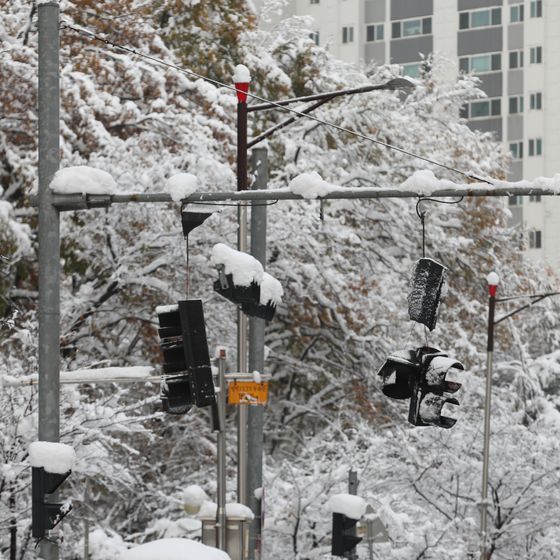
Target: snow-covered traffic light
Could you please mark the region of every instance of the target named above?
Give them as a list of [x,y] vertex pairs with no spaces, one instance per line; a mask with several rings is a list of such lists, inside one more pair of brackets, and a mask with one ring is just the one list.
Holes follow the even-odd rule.
[[386,396],[397,399],[411,399],[408,419],[410,423],[416,426],[427,426],[431,425],[449,429],[456,423],[455,419],[444,415],[451,405],[458,406],[459,402],[453,395],[460,389],[461,385],[454,377],[457,372],[464,369],[464,365],[438,349],[424,346],[416,349],[398,351],[390,355],[378,373],[382,380],[382,391]]
[[416,262],[411,282],[411,291],[407,298],[408,302],[408,310],[410,319],[425,325],[431,330],[435,328],[437,320],[437,314],[444,287],[447,270],[441,263],[429,258],[422,258]]
[[279,281],[269,274],[265,272],[260,262],[249,254],[231,249],[226,245],[220,243],[214,246],[212,251],[211,262],[216,266],[219,277],[214,283],[214,290],[225,298],[239,306],[247,316],[262,318],[268,321],[272,320],[277,306],[282,300],[283,290]]
[[58,488],[68,477],[71,473],[71,471],[61,474],[48,472],[42,467],[32,467],[32,535],[34,538],[41,539],[45,537],[46,532],[52,529],[71,511],[72,507],[70,503],[52,503],[47,501],[47,495],[53,494]]
[[183,300],[176,305],[157,307],[156,312],[158,312],[160,345],[164,358],[161,392],[162,403],[165,411],[174,414],[182,414],[188,412],[193,404],[200,407],[209,406],[215,404],[215,392],[212,377],[202,304],[201,300]]
[[333,513],[332,540],[332,547],[331,554],[334,556],[346,556],[348,552],[352,551],[363,538],[356,536],[356,525],[359,519],[354,519],[345,515],[342,513]]
[[71,468],[75,459],[74,449],[68,445],[52,442],[39,441],[32,443],[29,447],[29,458],[32,469],[32,536],[39,540],[45,538],[47,532],[55,528],[72,509],[71,502],[57,503],[49,502],[49,496],[54,494],[71,473]]
[[418,372],[415,376],[409,411],[409,423],[418,426],[436,426],[449,429],[457,423],[455,418],[444,416],[445,412],[452,412],[450,406],[458,406],[459,402],[454,396],[461,387],[456,378],[456,373],[460,370],[464,370],[463,364],[437,349],[422,347],[417,350],[419,367]]

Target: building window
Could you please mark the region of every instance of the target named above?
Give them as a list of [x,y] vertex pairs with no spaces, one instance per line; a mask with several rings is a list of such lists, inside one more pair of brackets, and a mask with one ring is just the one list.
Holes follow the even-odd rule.
[[530,195],[529,197],[529,201],[532,202],[541,202],[541,195]]
[[535,138],[533,139],[529,139],[529,156],[541,156],[542,154],[542,139],[540,138]]
[[488,9],[464,12],[459,13],[459,29],[463,30],[482,27],[501,25],[501,8],[495,8],[491,9]]
[[514,195],[516,196],[510,196],[508,200],[508,204],[511,206],[521,206],[522,204],[522,197],[518,195]]
[[510,96],[509,99],[509,114],[513,114],[522,113],[524,109],[524,100],[523,96]]
[[355,40],[354,39],[353,26],[344,26],[342,29],[342,44],[351,43]]
[[530,7],[530,13],[532,18],[541,17],[542,17],[542,0],[531,0]]
[[520,160],[523,159],[523,141],[516,141],[518,142],[513,142],[509,144],[509,149],[512,155],[512,159],[516,160]]
[[366,26],[366,42],[383,41],[384,39],[384,24],[371,24]]
[[509,51],[509,68],[511,69],[522,68],[524,65],[524,50],[517,50],[515,51]]
[[319,45],[319,31],[316,31],[309,34],[310,39],[313,40],[316,45]]
[[542,232],[539,230],[533,230],[528,232],[529,242],[529,248],[534,249],[538,249],[542,248]]
[[538,64],[542,63],[542,49],[541,45],[536,47],[531,47],[530,50],[530,63],[533,64]]
[[533,110],[541,110],[542,108],[542,95],[541,91],[536,93],[531,93],[530,96],[530,109]]
[[430,16],[426,18],[406,20],[393,22],[392,27],[392,38],[405,38],[420,35],[427,35],[432,33],[432,20]]
[[510,6],[510,22],[513,23],[523,22],[524,20],[524,6],[523,4],[520,4],[516,5]]
[[418,63],[406,64],[402,66],[403,70],[402,71],[403,76],[414,78],[420,78],[421,74],[422,67],[422,63],[420,62]]
[[501,54],[499,53],[491,54],[479,55],[468,57],[459,58],[460,71],[481,73],[501,70]]
[[497,99],[484,100],[480,101],[472,102],[463,108],[461,116],[464,118],[473,119],[487,118],[501,115],[501,99],[497,98]]

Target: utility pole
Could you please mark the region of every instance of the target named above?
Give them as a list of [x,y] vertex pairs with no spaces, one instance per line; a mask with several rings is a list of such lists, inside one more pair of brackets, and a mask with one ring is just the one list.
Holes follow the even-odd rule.
[[[264,492],[262,485],[264,406],[250,406],[248,412],[248,440],[249,444],[247,452],[248,459],[247,480],[248,503],[255,516],[250,526],[249,549],[249,560],[260,560],[262,543],[262,507]],[[265,268],[266,262],[266,243],[267,209],[266,205],[253,203],[251,211],[251,253]],[[249,321],[249,370],[264,373],[265,320],[260,318],[251,317]],[[266,148],[256,148],[252,151],[251,168],[254,179],[252,188],[260,190],[266,190],[268,181],[268,161]],[[261,496],[259,500],[255,496],[255,490],[261,488]]]
[[[357,496],[357,492],[359,483],[357,472],[352,469],[350,469],[348,473],[348,494],[352,495]],[[351,560],[357,560],[358,556],[355,548],[348,552],[346,557]],[[357,536],[356,526],[353,529],[353,536]]]
[[[39,381],[38,440],[59,442],[60,308],[60,245],[59,212],[53,203],[53,197],[49,185],[59,166],[59,13],[59,2],[40,2],[38,9],[38,100],[39,135],[38,149],[39,159],[39,362]],[[41,559],[46,560],[57,560],[59,556],[57,543],[43,540],[41,544]]]
[[[237,107],[237,192],[247,190],[247,93],[249,86],[249,82],[236,82],[238,102]],[[238,502],[247,505],[247,431],[248,405],[240,404],[238,408],[238,438],[237,442],[238,472],[237,486]],[[247,373],[247,316],[238,308],[237,313],[237,367],[239,373]],[[241,203],[238,207],[238,251],[247,252],[247,207]]]
[[219,431],[217,435],[217,537],[216,542],[219,549],[226,551],[226,528],[227,524],[226,513],[226,420],[226,402],[227,384],[225,376],[226,360],[226,351],[222,347],[219,352],[218,363],[218,382],[219,388],[218,399]]

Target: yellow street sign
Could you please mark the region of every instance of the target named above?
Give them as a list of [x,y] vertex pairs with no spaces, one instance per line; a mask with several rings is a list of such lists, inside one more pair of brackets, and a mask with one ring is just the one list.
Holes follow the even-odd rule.
[[228,392],[228,404],[235,404],[260,405],[266,404],[268,397],[268,382],[240,381],[234,381],[229,383]]

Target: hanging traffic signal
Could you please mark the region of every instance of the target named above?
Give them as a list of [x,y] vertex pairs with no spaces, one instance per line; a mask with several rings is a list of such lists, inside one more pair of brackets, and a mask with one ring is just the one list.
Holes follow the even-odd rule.
[[215,392],[213,383],[201,300],[184,300],[173,306],[158,307],[159,333],[161,340],[160,346],[164,357],[164,374],[161,385],[161,397],[164,411],[174,414],[184,414],[194,405],[201,407],[212,405],[215,401]]
[[416,350],[402,350],[391,354],[378,373],[382,380],[383,385],[382,390],[385,395],[391,398],[400,399],[407,399],[411,397],[412,393],[413,379],[418,367],[416,360]]
[[356,525],[359,520],[348,517],[342,513],[333,513],[332,540],[332,547],[331,554],[334,556],[345,556],[355,548],[362,538],[356,536]]
[[57,489],[68,477],[71,473],[71,470],[61,474],[48,472],[42,467],[32,467],[32,536],[37,539],[43,539],[46,533],[55,527],[71,511],[72,507],[70,502],[62,503],[52,503],[47,501],[47,495],[53,494]]
[[464,370],[463,364],[437,349],[422,347],[417,350],[419,368],[417,373],[414,377],[412,394],[409,411],[409,422],[416,426],[437,426],[443,428],[450,428],[456,424],[456,418],[444,416],[445,409],[449,409],[449,405],[458,406],[459,402],[453,395],[460,389],[461,385],[454,377],[458,370]]
[[437,320],[437,314],[447,272],[447,268],[435,260],[428,258],[422,258],[416,262],[411,283],[411,293],[407,296],[408,306],[408,310],[410,319],[425,325],[431,330],[435,328]]

